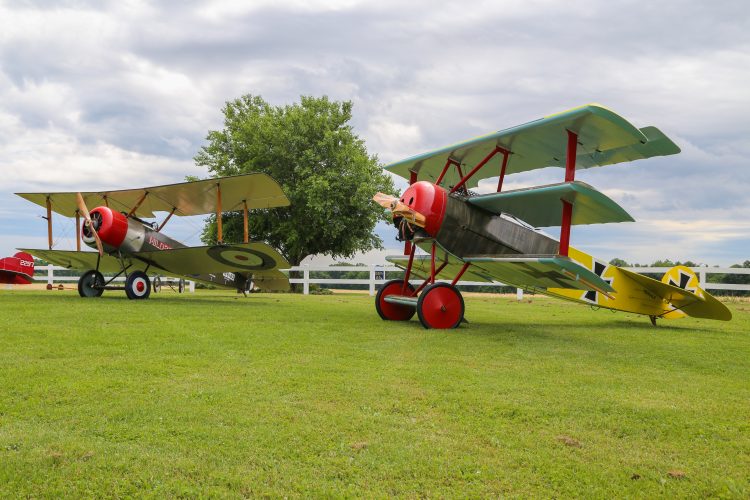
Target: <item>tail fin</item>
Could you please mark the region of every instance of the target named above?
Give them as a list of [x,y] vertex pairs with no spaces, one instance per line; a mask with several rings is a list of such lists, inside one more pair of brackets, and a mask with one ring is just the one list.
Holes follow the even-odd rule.
[[33,256],[25,252],[17,252],[14,257],[18,258],[21,270],[33,278],[35,266]]
[[686,305],[682,306],[676,303],[669,304],[674,309],[661,316],[664,318],[671,319],[681,318],[687,316],[698,317],[710,319],[727,320],[731,319],[731,313],[726,306],[700,287],[700,282],[696,274],[689,268],[684,266],[678,265],[666,272],[661,281],[668,285],[680,288],[691,294],[697,299]]

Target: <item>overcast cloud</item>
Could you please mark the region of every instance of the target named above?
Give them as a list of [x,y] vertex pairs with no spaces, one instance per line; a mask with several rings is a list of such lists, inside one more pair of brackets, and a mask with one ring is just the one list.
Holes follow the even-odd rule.
[[[68,1],[0,2],[0,168],[5,180],[0,195],[0,256],[12,254],[14,247],[44,245],[43,210],[12,195],[14,191],[89,190],[133,187],[180,181],[187,175],[207,175],[191,161],[209,130],[222,127],[222,103],[246,93],[259,94],[274,104],[294,103],[302,93],[354,101],[354,128],[384,163],[590,102],[601,102],[640,127],[654,124],[675,140],[683,151],[680,155],[584,171],[577,176],[618,200],[636,219],[637,223],[573,228],[573,244],[606,259],[617,257],[645,263],[660,258],[689,259],[710,264],[730,264],[750,259],[750,177],[746,171],[750,148],[750,34],[750,12],[745,1],[679,2],[517,0],[499,2],[291,1]],[[556,182],[563,174],[550,169],[509,179],[509,186]],[[196,245],[200,220],[174,225],[174,235]],[[72,223],[58,219],[55,229],[61,248],[72,248]],[[394,233],[379,226],[387,246],[395,248]]]

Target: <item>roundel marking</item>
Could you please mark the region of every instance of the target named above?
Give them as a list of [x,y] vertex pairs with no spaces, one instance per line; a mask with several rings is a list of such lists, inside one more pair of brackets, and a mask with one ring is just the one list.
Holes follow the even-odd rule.
[[241,270],[263,270],[275,268],[275,260],[270,256],[260,251],[248,248],[228,246],[215,246],[208,249],[208,255],[216,261],[229,266],[234,269]]

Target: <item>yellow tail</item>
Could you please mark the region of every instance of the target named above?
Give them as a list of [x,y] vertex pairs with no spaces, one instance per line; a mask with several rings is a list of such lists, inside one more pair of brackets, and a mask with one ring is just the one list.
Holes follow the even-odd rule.
[[664,275],[661,281],[597,260],[585,253],[571,247],[569,253],[570,258],[592,271],[610,284],[617,291],[607,296],[599,292],[552,288],[546,290],[548,294],[585,304],[639,314],[647,315],[653,318],[677,319],[687,316],[720,320],[731,320],[731,313],[727,307],[701,288],[698,278],[692,270],[684,266],[675,266]]

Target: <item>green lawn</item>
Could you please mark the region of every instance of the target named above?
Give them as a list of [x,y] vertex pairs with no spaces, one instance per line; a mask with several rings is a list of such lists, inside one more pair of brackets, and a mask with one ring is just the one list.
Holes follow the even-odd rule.
[[123,294],[110,292],[100,299],[80,299],[75,292],[0,291],[0,497],[159,496],[337,496],[476,497],[496,496],[555,497],[750,496],[750,303],[730,304],[735,319],[728,323],[687,319],[650,326],[648,319],[541,298],[519,303],[510,298],[467,298],[467,317],[471,323],[453,331],[425,331],[418,322],[386,323],[377,318],[370,296],[254,295],[246,299],[227,292],[163,293],[141,302],[128,301]]

